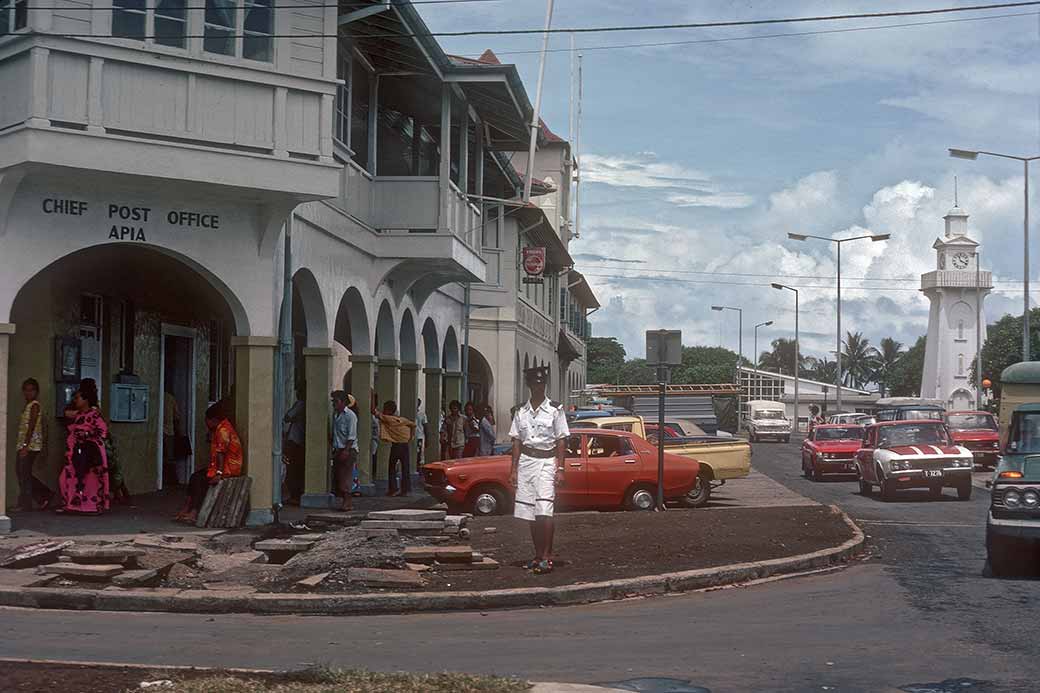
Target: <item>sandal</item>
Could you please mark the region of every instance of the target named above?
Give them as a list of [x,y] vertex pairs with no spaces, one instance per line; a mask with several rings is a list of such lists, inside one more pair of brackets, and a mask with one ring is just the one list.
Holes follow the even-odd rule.
[[535,558],[523,564],[523,569],[528,570],[533,570],[539,565],[540,561],[539,559]]
[[553,564],[551,560],[541,560],[533,569],[533,573],[537,575],[547,574],[553,572]]

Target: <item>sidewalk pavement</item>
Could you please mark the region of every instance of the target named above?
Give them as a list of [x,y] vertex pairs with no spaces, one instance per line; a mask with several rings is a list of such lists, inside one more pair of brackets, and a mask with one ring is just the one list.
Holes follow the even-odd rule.
[[[13,532],[0,536],[0,547],[48,537],[56,539],[68,538],[86,540],[93,538],[106,541],[119,541],[118,537],[131,536],[142,533],[190,535],[195,532],[212,534],[213,529],[198,528],[173,522],[172,518],[182,507],[186,491],[182,487],[148,494],[134,495],[132,506],[114,505],[111,511],[103,515],[87,516],[54,513],[46,511],[18,512],[12,515]],[[355,511],[342,515],[363,518],[368,512],[409,507],[428,508],[438,502],[423,492],[406,497],[369,497],[353,498]],[[308,515],[333,511],[286,506],[281,510],[279,519],[283,523],[304,523]]]

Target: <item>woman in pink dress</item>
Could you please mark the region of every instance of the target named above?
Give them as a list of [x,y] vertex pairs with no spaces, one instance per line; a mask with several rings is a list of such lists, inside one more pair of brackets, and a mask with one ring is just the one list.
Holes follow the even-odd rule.
[[73,397],[72,406],[65,412],[70,419],[66,444],[65,464],[59,476],[59,489],[64,505],[56,512],[90,514],[99,514],[109,509],[110,505],[109,479],[105,441],[108,435],[107,426],[98,408],[97,386],[92,379],[84,379]]

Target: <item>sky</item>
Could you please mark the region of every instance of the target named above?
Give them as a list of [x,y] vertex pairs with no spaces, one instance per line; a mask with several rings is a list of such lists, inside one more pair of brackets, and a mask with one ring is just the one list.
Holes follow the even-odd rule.
[[[958,160],[947,157],[949,146],[1035,156],[1040,147],[1040,6],[945,15],[749,27],[577,34],[574,39],[583,56],[581,233],[569,250],[604,306],[590,317],[595,336],[617,336],[631,357],[643,356],[647,329],[681,329],[684,344],[738,348],[737,313],[710,311],[714,303],[744,308],[744,355],[753,353],[753,324],[774,321],[759,330],[759,352],[777,337],[794,337],[794,293],[770,288],[771,281],[799,288],[801,351],[819,357],[836,348],[835,243],[788,241],[788,231],[832,237],[890,233],[890,242],[848,242],[842,251],[842,331],[862,332],[873,344],[887,336],[909,345],[927,331],[928,301],[918,290],[920,274],[937,267],[932,243],[943,233],[943,215],[953,206],[956,175],[960,206],[969,214],[970,236],[981,243],[982,267],[994,271],[995,289],[984,305],[988,321],[1022,310],[1023,174],[1021,163],[1000,159]],[[616,0],[556,0],[554,28],[740,20],[964,6],[979,3],[954,0],[655,0],[641,4]],[[432,30],[541,28],[546,14],[541,0],[504,0],[417,7]],[[519,68],[533,101],[541,36],[440,37],[447,52],[475,56],[488,47]],[[563,138],[569,135],[571,54],[563,50],[549,54],[541,115]],[[944,23],[772,38],[764,35],[938,21]],[[552,36],[551,49],[569,49],[571,36]],[[683,45],[617,48],[619,44],[679,42]],[[1037,264],[1031,261],[1035,302]]]

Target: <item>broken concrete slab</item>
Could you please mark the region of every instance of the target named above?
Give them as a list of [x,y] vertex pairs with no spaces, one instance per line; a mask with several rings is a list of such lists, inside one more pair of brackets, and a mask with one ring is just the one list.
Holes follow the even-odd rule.
[[364,568],[349,568],[347,577],[349,582],[360,582],[368,584],[377,585],[412,586],[420,587],[425,585],[425,580],[414,571],[408,570]]
[[15,569],[0,571],[0,587],[17,587],[15,588],[43,586],[56,578],[56,575],[42,575],[33,568],[28,568],[24,569]]
[[62,542],[46,542],[28,545],[21,548],[14,554],[0,562],[0,568],[16,569],[27,568],[54,563],[65,550],[73,544],[70,540]]
[[195,578],[197,573],[182,563],[177,563],[170,566],[170,567],[166,574],[166,578],[170,580],[179,580]]
[[70,558],[71,562],[86,564],[126,564],[146,553],[144,549],[117,544],[103,545],[75,544],[66,548],[63,553]]
[[160,578],[159,571],[155,569],[139,569],[137,570],[127,570],[122,573],[112,577],[112,583],[118,587],[129,588],[147,586],[151,586],[157,583]]
[[406,563],[406,567],[410,570],[417,572],[422,572],[429,571],[432,567],[429,565],[418,563]]
[[296,541],[304,541],[317,542],[325,537],[325,533],[308,533],[304,534],[294,535],[290,538]]
[[468,563],[473,561],[473,551],[471,546],[464,545],[462,546],[439,546],[435,548],[435,559],[439,562]]
[[444,520],[446,526],[454,526],[461,527],[465,526],[468,520],[468,517],[464,515],[447,515]]
[[147,550],[143,556],[137,557],[136,562],[137,569],[153,569],[158,570],[161,576],[165,576],[173,565],[187,562],[194,559],[194,554],[184,552],[180,552],[165,550]]
[[256,588],[250,585],[222,582],[206,582],[203,586],[205,590],[219,592],[243,594],[247,594],[256,592]]
[[270,539],[256,542],[253,548],[266,554],[268,558],[268,563],[278,565],[284,564],[296,555],[310,550],[316,542],[274,539]]
[[414,547],[406,547],[403,552],[403,557],[406,562],[419,563],[428,563],[436,560],[436,547],[428,546],[418,546]]
[[226,554],[224,553],[218,553],[204,552],[198,561],[199,566],[205,571],[210,572],[221,572],[242,566],[246,564],[251,563],[262,557],[266,560],[266,554],[260,551],[251,550],[249,551]]
[[429,530],[440,532],[444,530],[444,525],[443,521],[423,521],[401,520],[363,520],[360,525],[362,529],[396,529],[400,531],[419,530]]
[[368,513],[367,518],[369,520],[410,521],[439,521],[443,522],[448,513],[445,510],[407,509],[373,511]]
[[167,550],[190,552],[194,553],[198,551],[199,547],[198,542],[188,541],[169,541],[153,535],[145,535],[134,538],[133,542],[135,546]]
[[51,574],[66,578],[86,580],[97,580],[106,581],[123,572],[123,566],[115,564],[88,564],[66,563],[55,563],[43,567],[45,574]]
[[441,571],[487,570],[497,569],[500,564],[492,558],[484,557],[482,561],[467,563],[439,563],[434,566],[434,570]]
[[363,513],[335,512],[309,513],[306,518],[307,525],[318,524],[329,524],[347,526],[355,525],[362,521],[363,517]]
[[296,582],[297,585],[310,588],[316,587],[332,573],[326,572],[307,577]]

